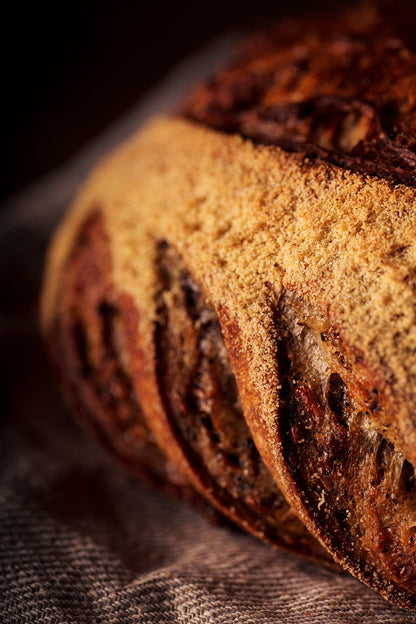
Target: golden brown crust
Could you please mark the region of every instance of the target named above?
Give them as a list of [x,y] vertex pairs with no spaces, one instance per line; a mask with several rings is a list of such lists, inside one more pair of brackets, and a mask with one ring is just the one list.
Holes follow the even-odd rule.
[[[401,186],[391,189],[388,184],[323,165],[307,169],[277,149],[254,146],[235,137],[226,137],[179,120],[167,119],[154,122],[101,167],[86,189],[60,238],[71,240],[79,221],[98,197],[110,229],[116,279],[132,297],[140,309],[146,306],[138,300],[150,299],[155,288],[154,278],[148,270],[140,271],[146,257],[152,256],[152,238],[170,232],[182,256],[216,306],[223,305],[237,314],[245,331],[263,331],[252,327],[251,318],[259,318],[268,305],[270,290],[267,284],[290,286],[304,296],[331,320],[335,319],[345,343],[349,345],[355,365],[370,371],[376,376],[384,402],[391,407],[391,438],[414,462],[416,437],[413,431],[412,388],[416,373],[416,365],[410,357],[415,348],[413,279],[415,246],[414,190]],[[45,324],[50,322],[56,277],[59,270],[55,267],[44,296]],[[51,263],[56,264],[65,255],[64,242],[58,245]],[[152,323],[152,308],[146,307],[144,323]],[[137,293],[137,274],[145,288],[145,296]],[[164,177],[163,189],[157,181],[161,172]],[[143,180],[138,188],[134,181],[139,177]]]
[[[370,426],[413,466],[416,459],[416,436],[413,389],[416,379],[416,349],[414,279],[416,264],[415,189],[340,170],[327,163],[306,167],[290,154],[199,127],[187,121],[169,118],[156,120],[104,162],[95,172],[57,236],[51,252],[43,297],[43,321],[45,334],[49,335],[59,309],[60,276],[80,225],[99,204],[110,236],[114,283],[127,295],[138,312],[142,352],[154,353],[152,338],[158,312],[154,304],[159,286],[154,271],[155,241],[164,240],[173,245],[220,315],[246,417],[261,455],[304,521],[348,569],[395,602],[414,607],[413,569],[402,582],[391,567],[376,564],[369,558],[357,562],[324,531],[320,514],[312,514],[297,475],[287,467],[292,441],[284,438],[284,414],[276,347],[280,332],[276,319],[277,303],[285,292],[292,292],[335,332],[332,344],[355,374],[345,380],[356,404],[367,409]],[[161,444],[170,445],[165,427],[156,424],[154,433]],[[143,379],[153,375],[151,357],[140,364]],[[416,525],[413,508],[410,504],[408,525]],[[147,409],[157,412],[164,409],[156,400]],[[170,458],[183,468],[184,458],[176,455]]]

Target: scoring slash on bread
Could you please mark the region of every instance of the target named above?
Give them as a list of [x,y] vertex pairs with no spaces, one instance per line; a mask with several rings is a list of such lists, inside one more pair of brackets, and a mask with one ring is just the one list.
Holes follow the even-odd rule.
[[335,567],[340,565],[389,600],[407,608],[416,609],[416,203],[416,64],[413,8],[365,5],[341,15],[285,21],[244,41],[231,64],[193,92],[178,114],[154,119],[96,167],[53,239],[47,263],[42,299],[42,328],[67,400],[88,429],[108,447],[131,472],[178,496],[202,497],[235,522],[267,542]]

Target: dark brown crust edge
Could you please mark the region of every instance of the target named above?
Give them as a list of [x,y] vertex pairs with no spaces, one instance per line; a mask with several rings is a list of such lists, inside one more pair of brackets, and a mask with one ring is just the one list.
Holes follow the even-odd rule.
[[195,491],[160,450],[146,422],[130,379],[127,361],[120,358],[120,353],[123,349],[120,342],[127,322],[138,315],[127,295],[118,295],[111,284],[111,262],[108,239],[99,209],[94,209],[81,226],[61,274],[60,295],[54,322],[46,339],[50,357],[65,400],[85,430],[116,458],[119,463],[133,476],[173,497],[191,502],[204,509],[214,518],[213,514]]
[[389,3],[363,6],[348,13],[338,13],[295,20],[284,20],[244,41],[230,66],[196,89],[182,108],[182,114],[189,119],[225,133],[236,133],[259,144],[275,145],[295,154],[306,164],[324,162],[357,172],[412,186],[416,184],[416,62],[415,51],[416,9],[409,3],[399,6]]

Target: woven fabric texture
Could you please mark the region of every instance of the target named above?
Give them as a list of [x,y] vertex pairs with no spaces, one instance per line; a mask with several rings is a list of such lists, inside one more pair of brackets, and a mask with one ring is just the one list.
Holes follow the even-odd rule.
[[3,296],[0,320],[0,402],[0,621],[5,624],[133,624],[232,624],[322,624],[416,624],[416,615],[396,608],[352,578],[274,550],[235,529],[211,521],[180,502],[173,501],[132,480],[81,432],[62,404],[46,362],[36,324],[36,302],[45,243],[84,173],[99,154],[135,127],[152,111],[179,91],[215,53],[211,50],[175,75],[119,125],[62,170],[11,203],[0,225],[0,292]]

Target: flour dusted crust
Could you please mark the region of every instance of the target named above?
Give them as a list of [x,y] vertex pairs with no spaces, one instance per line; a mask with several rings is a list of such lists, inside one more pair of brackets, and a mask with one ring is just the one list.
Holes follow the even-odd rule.
[[[367,367],[379,380],[379,389],[391,409],[388,423],[392,439],[411,461],[416,462],[416,437],[413,388],[416,378],[416,340],[414,278],[416,268],[415,189],[401,186],[392,188],[386,181],[368,178],[324,165],[309,168],[278,149],[254,146],[235,137],[226,137],[178,119],[163,119],[152,123],[99,168],[81,195],[56,244],[43,301],[45,326],[52,322],[59,270],[79,226],[89,211],[98,210],[105,216],[106,230],[110,232],[115,281],[131,296],[139,309],[144,308],[147,324],[154,322],[152,273],[140,269],[146,266],[153,240],[170,238],[217,309],[225,308],[238,319],[243,334],[248,336],[255,356],[256,340],[265,372],[275,364],[267,358],[262,332],[268,329],[262,315],[269,307],[271,283],[276,291],[283,286],[295,290],[335,323],[360,367],[363,357]],[[272,398],[267,381],[263,390],[268,400]]]
[[[56,237],[50,255],[42,303],[44,332],[48,336],[60,311],[60,280],[82,224],[98,210],[109,238],[114,288],[132,301],[139,318],[140,352],[148,354],[141,362],[142,370],[133,378],[139,393],[146,395],[146,367],[154,367],[154,327],[158,314],[156,303],[157,282],[150,258],[155,262],[155,240],[170,243],[219,314],[245,414],[261,456],[301,518],[345,566],[389,598],[408,606],[413,604],[413,573],[403,590],[396,575],[392,580],[378,563],[352,560],[337,549],[337,536],[327,536],[307,505],[285,457],[284,436],[280,430],[281,384],[276,348],[280,332],[275,320],[276,304],[285,293],[293,293],[327,323],[322,331],[336,331],[355,381],[347,378],[357,410],[368,412],[364,426],[382,437],[413,466],[416,446],[413,390],[416,372],[413,274],[416,256],[415,189],[341,170],[325,163],[313,167],[275,147],[256,146],[235,136],[225,136],[180,119],[164,118],[154,121],[99,166],[83,190]],[[161,446],[169,449],[169,436],[158,400],[150,391],[149,404],[143,403]],[[413,491],[406,518],[410,538],[415,525]],[[186,474],[186,459],[176,447],[170,459]],[[321,490],[319,510],[326,510],[325,491]],[[363,481],[363,494],[372,485]]]
[[[137,426],[137,415],[132,413],[129,395],[134,394],[133,404],[139,404],[149,430],[168,458],[168,466],[175,465],[180,475],[226,515],[265,541],[335,567],[332,558],[310,534],[286,502],[254,447],[240,408],[229,404],[224,391],[224,404],[211,410],[214,419],[234,420],[239,428],[238,440],[227,424],[228,436],[222,430],[220,444],[199,439],[194,444],[185,438],[191,431],[180,431],[181,425],[175,412],[174,397],[186,390],[169,386],[172,375],[160,367],[160,349],[176,349],[176,360],[184,362],[182,374],[186,376],[186,361],[196,356],[191,351],[192,341],[211,342],[211,350],[223,338],[214,318],[208,318],[208,332],[196,338],[183,309],[176,312],[178,294],[171,288],[161,292],[162,272],[166,273],[179,258],[176,244],[162,233],[171,227],[159,221],[167,207],[154,205],[153,215],[163,228],[156,233],[153,229],[154,223],[147,220],[152,197],[158,202],[152,190],[159,186],[149,174],[153,166],[165,168],[166,163],[159,161],[155,141],[166,140],[150,129],[148,145],[126,145],[130,155],[120,153],[124,172],[133,152],[143,150],[143,174],[149,182],[148,197],[131,197],[132,213],[116,190],[119,183],[113,177],[114,205],[109,196],[90,196],[87,187],[69,218],[72,222],[61,227],[49,260],[42,305],[44,331],[55,351],[52,355],[64,381],[70,379],[66,392],[76,409],[99,378],[104,378],[100,392],[108,395],[107,389],[113,384],[113,392],[124,405],[125,417],[122,426],[112,428],[105,441],[126,465],[126,435],[131,438]],[[104,374],[108,365],[108,353],[99,359],[97,355],[109,341],[114,359],[118,358],[125,375],[131,380],[134,387],[121,395],[117,378]],[[209,386],[222,376],[232,377],[227,385],[227,391],[234,382],[226,360],[219,371],[204,370],[203,366],[194,373],[208,378],[195,392],[206,392],[205,402],[211,402],[215,391]],[[100,430],[108,429],[95,414],[96,400],[82,417]],[[105,305],[116,311],[113,328],[106,328],[103,313],[103,296]],[[102,228],[110,244],[106,252],[99,248],[94,241]],[[96,294],[96,284],[100,271],[106,275],[107,291]],[[173,338],[183,328],[187,342],[181,352]],[[109,182],[113,165],[100,167],[97,173]],[[76,267],[84,246],[89,252],[88,262],[80,269]],[[202,315],[214,317],[216,313],[201,301]],[[160,318],[164,315],[170,324],[162,336],[158,325],[164,328]],[[243,457],[240,469],[230,470],[229,463]],[[173,129],[176,122],[164,119],[159,126]],[[73,328],[82,325],[82,340],[75,336]],[[118,420],[111,406],[106,421]],[[145,153],[149,148],[156,160],[151,164]],[[163,263],[164,246],[173,246]],[[207,361],[219,355],[224,361],[224,355],[217,352],[206,357]],[[138,171],[131,170],[133,186]],[[243,494],[239,495],[237,482],[242,484]],[[175,189],[180,181],[172,178],[172,185]],[[89,279],[87,285],[82,287],[86,275]],[[180,479],[174,473],[174,486]],[[167,479],[173,476],[169,468]],[[176,275],[166,278],[172,282]],[[215,394],[221,398],[219,387]],[[199,411],[207,411],[201,404]]]
[[88,180],[55,237],[48,258],[42,300],[42,326],[65,392],[80,418],[129,469],[177,495],[192,499],[196,491],[231,519],[265,541],[333,566],[335,561],[390,600],[408,608],[416,608],[416,399],[416,227],[415,144],[416,67],[413,30],[394,11],[384,20],[372,6],[346,17],[294,22],[249,41],[233,65],[194,92],[179,115],[154,119],[99,165]]

